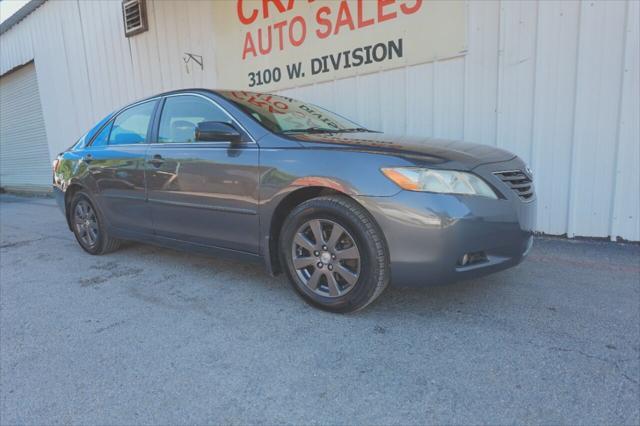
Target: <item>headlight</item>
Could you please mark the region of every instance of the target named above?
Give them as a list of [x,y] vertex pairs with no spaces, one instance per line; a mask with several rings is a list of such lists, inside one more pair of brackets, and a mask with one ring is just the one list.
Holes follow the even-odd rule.
[[471,173],[447,170],[442,170],[422,168],[404,167],[397,168],[385,168],[381,169],[383,174],[403,189],[413,191],[455,194],[474,195],[487,197],[495,199],[499,197],[492,188],[480,178]]

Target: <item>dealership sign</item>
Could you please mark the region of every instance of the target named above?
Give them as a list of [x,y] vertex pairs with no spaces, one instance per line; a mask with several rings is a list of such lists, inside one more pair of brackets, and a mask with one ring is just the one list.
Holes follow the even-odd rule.
[[230,0],[216,2],[216,42],[218,81],[220,87],[260,90],[271,90],[302,85],[459,56],[465,52],[465,2],[456,0]]

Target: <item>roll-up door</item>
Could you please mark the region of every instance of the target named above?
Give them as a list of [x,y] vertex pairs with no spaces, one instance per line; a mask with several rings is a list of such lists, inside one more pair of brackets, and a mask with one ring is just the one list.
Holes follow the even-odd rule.
[[48,191],[51,187],[51,165],[36,75],[36,70],[33,62],[0,77],[0,186],[5,189],[24,191]]

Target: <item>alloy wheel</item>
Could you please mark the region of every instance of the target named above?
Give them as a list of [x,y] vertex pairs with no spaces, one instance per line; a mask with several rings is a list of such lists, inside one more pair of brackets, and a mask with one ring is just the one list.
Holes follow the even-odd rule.
[[85,200],[80,200],[76,205],[74,212],[74,226],[77,234],[80,239],[86,246],[91,247],[95,246],[98,240],[99,234],[99,228],[96,214],[90,203]]
[[306,287],[318,295],[335,298],[342,296],[354,288],[360,275],[361,263],[360,252],[353,237],[348,233],[346,229],[334,221],[323,219],[313,219],[304,223],[295,233],[292,244],[292,259],[294,268],[299,278]]

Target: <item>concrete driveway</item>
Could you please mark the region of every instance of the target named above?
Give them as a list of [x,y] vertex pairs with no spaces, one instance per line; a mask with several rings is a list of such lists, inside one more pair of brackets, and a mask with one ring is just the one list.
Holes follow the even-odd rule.
[[284,277],[269,278],[259,266],[219,260],[155,247],[132,244],[109,256],[91,257],[79,248],[52,199],[0,197],[0,356],[0,424],[220,424],[396,424],[451,423],[640,424],[640,246],[634,245],[538,239],[530,258],[520,267],[481,279],[443,287],[416,290],[390,288],[368,309],[355,315],[333,315],[309,308],[293,293]]

